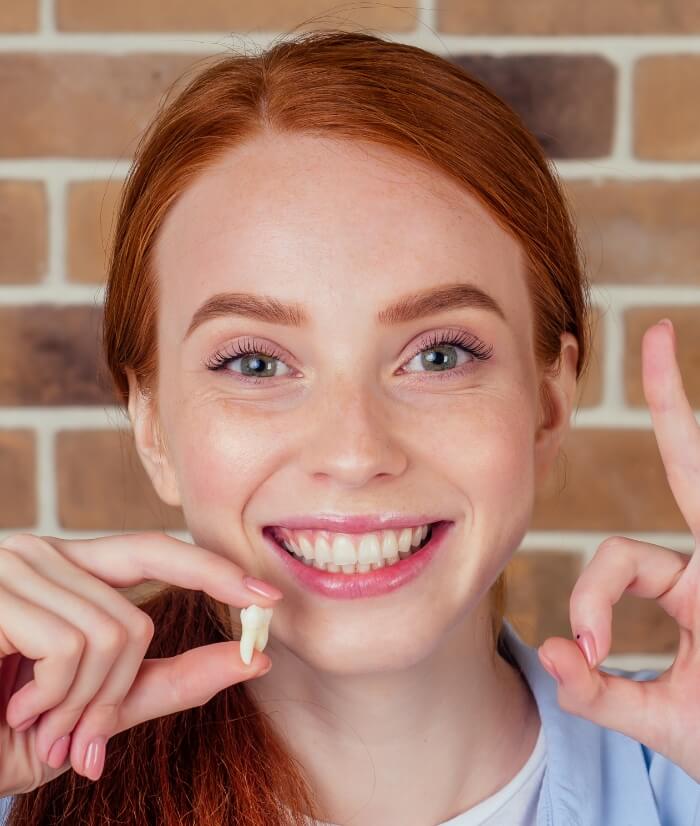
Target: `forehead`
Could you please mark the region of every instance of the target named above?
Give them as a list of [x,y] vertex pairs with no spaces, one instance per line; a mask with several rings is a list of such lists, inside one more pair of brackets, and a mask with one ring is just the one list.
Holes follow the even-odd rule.
[[228,152],[198,176],[181,194],[168,213],[157,237],[155,263],[161,290],[161,313],[183,333],[194,308],[214,293],[240,289],[271,293],[280,299],[307,303],[313,318],[316,304],[349,313],[353,307],[380,307],[405,293],[446,282],[465,281],[483,287],[503,306],[507,317],[526,331],[529,324],[529,306],[522,248],[469,192],[431,165],[409,159],[378,145],[295,134],[259,136]]

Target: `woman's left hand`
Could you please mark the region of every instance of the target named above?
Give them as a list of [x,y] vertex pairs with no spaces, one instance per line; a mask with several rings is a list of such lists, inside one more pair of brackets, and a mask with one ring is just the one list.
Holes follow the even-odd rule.
[[[570,618],[574,640],[551,636],[537,649],[542,664],[551,674],[550,663],[561,677],[557,701],[564,710],[608,728],[615,729],[661,753],[700,783],[700,553],[688,554],[649,543],[615,535],[602,542],[576,582],[570,597]],[[654,431],[671,490],[697,544],[700,537],[700,429],[684,390],[676,355],[675,335],[672,326],[659,323],[647,329],[642,340],[642,373],[644,393],[650,410]],[[655,600],[678,623],[680,638],[678,651],[672,665],[655,679],[643,682],[600,672],[596,666],[608,657],[611,645],[612,607],[624,593]],[[592,663],[585,658],[585,631],[590,632]]]

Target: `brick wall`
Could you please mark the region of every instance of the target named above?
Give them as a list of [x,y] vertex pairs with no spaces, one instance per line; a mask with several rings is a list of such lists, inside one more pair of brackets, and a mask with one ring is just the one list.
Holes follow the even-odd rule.
[[[433,8],[429,2],[371,6],[287,0],[262,4],[216,0],[178,4],[157,0],[122,0],[118,4],[85,0],[5,0],[0,9],[0,373],[0,533],[23,531],[78,538],[155,528],[190,541],[180,511],[160,504],[133,450],[126,417],[115,407],[98,348],[105,256],[115,202],[138,137],[166,86],[197,59],[244,40],[262,45],[313,17],[312,26],[364,27],[452,58],[486,81],[518,110],[553,158],[574,205],[592,282],[596,311],[594,357],[566,445],[566,488],[539,498],[531,530],[510,564],[509,615],[529,643],[538,644],[553,633],[569,637],[568,598],[579,571],[605,537],[619,533],[690,552],[694,544],[668,488],[641,388],[640,342],[644,329],[666,314],[676,323],[682,372],[693,408],[700,409],[700,111],[700,5],[686,0],[593,2],[542,0],[534,6],[515,0],[446,0]],[[613,651],[605,664],[633,668],[665,666],[672,661],[678,639],[674,624],[653,602],[626,596],[614,608]]]

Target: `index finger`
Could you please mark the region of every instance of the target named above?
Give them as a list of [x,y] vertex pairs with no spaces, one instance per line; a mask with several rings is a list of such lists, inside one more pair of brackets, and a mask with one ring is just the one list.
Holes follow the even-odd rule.
[[642,373],[644,393],[649,407],[658,446],[673,495],[691,531],[696,538],[700,536],[700,429],[684,390],[682,379],[676,357],[673,331],[664,324],[655,324],[645,332],[642,342]]
[[[157,531],[147,531],[136,533],[86,539],[67,539],[45,536],[40,538],[48,541],[70,561],[115,588],[128,588],[150,580],[156,580],[192,590],[201,590],[224,603],[246,608],[253,602],[269,607],[275,605],[277,600],[254,593],[243,584],[244,573],[240,567],[230,560],[212,551]],[[284,595],[272,586],[266,585],[273,591],[278,591],[280,598]]]

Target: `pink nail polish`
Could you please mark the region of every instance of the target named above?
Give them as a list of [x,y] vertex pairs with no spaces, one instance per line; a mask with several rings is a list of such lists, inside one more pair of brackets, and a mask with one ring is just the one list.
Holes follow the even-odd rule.
[[552,662],[543,654],[541,654],[541,659],[546,669],[555,680],[560,684],[562,683],[562,679]]
[[57,769],[61,767],[65,761],[69,751],[71,735],[67,734],[56,740],[50,749],[47,758],[47,764],[52,768]]
[[103,769],[105,760],[105,750],[106,738],[102,736],[95,738],[89,743],[85,753],[84,764],[84,772],[90,779],[94,780],[98,779]]
[[249,576],[243,576],[243,582],[244,586],[253,592],[259,595],[273,599],[281,599],[283,596],[282,592],[273,586],[262,581]]
[[586,630],[576,634],[576,641],[586,658],[590,668],[595,668],[597,661],[597,653],[594,639],[592,634],[590,631]]

